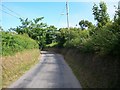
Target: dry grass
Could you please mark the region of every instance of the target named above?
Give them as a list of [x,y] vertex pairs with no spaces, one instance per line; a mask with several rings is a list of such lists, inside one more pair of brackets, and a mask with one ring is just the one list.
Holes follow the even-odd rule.
[[5,88],[9,85],[16,80],[28,70],[32,67],[30,66],[32,66],[38,62],[38,60],[40,53],[38,49],[31,49],[33,50],[28,50],[21,52],[17,53],[13,56],[8,56],[2,57],[2,87]]
[[118,57],[108,56],[110,55],[103,56],[99,56],[95,54],[89,53],[82,53],[77,49],[64,49],[66,48],[62,49],[48,48],[47,50],[58,52],[64,55],[65,60],[71,68],[79,81],[83,89],[86,88],[120,88],[120,58]]
[[2,60],[0,55],[0,90],[2,87],[2,66],[1,68],[2,64]]
[[120,87],[119,78],[119,71],[120,73],[119,64],[119,59],[114,57],[108,56],[98,56],[94,54],[80,53],[78,50],[72,49],[68,50],[63,50],[63,54],[65,57],[66,62],[67,62],[72,69],[74,73],[80,82],[83,88],[118,88]]

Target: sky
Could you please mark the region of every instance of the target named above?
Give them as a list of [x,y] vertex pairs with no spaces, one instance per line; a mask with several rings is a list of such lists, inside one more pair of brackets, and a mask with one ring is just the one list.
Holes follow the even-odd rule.
[[[46,25],[53,25],[57,27],[57,28],[66,27],[67,27],[66,19],[66,15],[65,2],[67,0],[64,0],[64,2],[28,2],[30,1],[22,2],[3,2],[0,5],[0,17],[1,17],[0,21],[4,30],[6,30],[10,28],[15,28],[17,26],[21,25],[19,18],[28,18],[30,20],[40,17],[44,17],[45,18],[41,21],[48,24]],[[78,21],[85,19],[83,20],[88,20],[92,22],[93,24],[97,23],[94,21],[94,16],[92,14],[92,8],[94,4],[95,3],[93,1],[89,2],[84,2],[80,1],[82,2],[69,2],[69,19],[70,27],[79,27],[78,23],[80,22]],[[118,2],[106,2],[108,9],[108,13],[111,19],[112,19],[115,13],[115,9],[114,5],[116,5],[117,7]],[[95,2],[97,4],[100,2]]]

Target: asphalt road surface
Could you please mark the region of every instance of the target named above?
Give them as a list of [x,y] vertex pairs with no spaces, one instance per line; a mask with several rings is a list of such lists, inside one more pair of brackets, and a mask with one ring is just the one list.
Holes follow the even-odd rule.
[[72,71],[65,61],[64,60],[63,56],[59,54],[53,53],[55,52],[41,51],[42,55],[40,59],[39,63],[32,68],[25,74],[19,79],[11,85],[10,86],[9,88],[81,88],[81,86],[79,82],[76,78]]

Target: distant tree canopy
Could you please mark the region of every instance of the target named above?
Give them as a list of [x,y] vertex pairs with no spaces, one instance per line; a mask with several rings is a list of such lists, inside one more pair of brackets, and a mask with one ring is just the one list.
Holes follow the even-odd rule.
[[39,17],[41,18],[37,18],[32,20],[28,20],[28,18],[24,19],[20,18],[21,24],[23,25],[16,27],[18,28],[11,28],[11,30],[17,32],[19,34],[26,34],[33,39],[37,41],[41,49],[42,48],[47,44],[52,43],[52,41],[55,39],[53,39],[55,36],[55,30],[56,30],[58,29],[54,26],[49,26],[45,23],[41,22],[44,17]]
[[57,28],[54,26],[52,25],[46,28],[46,44],[52,44],[50,43],[57,41],[55,40],[56,36],[56,32]]
[[90,22],[87,20],[81,20],[79,23],[80,26],[83,31],[85,28],[92,28],[93,26],[92,22]]

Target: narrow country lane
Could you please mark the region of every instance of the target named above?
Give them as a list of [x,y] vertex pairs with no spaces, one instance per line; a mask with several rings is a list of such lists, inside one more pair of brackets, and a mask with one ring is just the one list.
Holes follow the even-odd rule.
[[25,74],[19,79],[11,85],[10,86],[9,88],[81,88],[81,86],[79,82],[76,78],[72,72],[72,71],[65,61],[64,60],[63,56],[59,54],[53,53],[55,52],[42,51],[42,56],[38,64],[36,65]]

